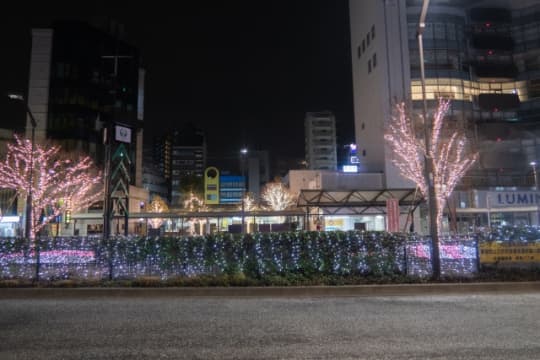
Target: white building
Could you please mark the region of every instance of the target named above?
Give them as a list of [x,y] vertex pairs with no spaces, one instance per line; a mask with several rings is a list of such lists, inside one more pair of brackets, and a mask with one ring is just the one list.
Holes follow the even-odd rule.
[[[467,134],[473,149],[479,152],[479,160],[463,179],[455,192],[457,215],[470,226],[494,223],[487,217],[496,215],[480,211],[482,206],[472,201],[462,200],[476,197],[474,191],[516,191],[535,190],[533,176],[540,157],[540,129],[537,125],[540,120],[540,64],[538,56],[540,52],[540,0],[491,0],[464,1],[430,0],[423,35],[423,53],[425,72],[425,92],[429,117],[441,96],[453,100],[447,118]],[[392,154],[385,144],[383,136],[395,103],[405,101],[420,127],[423,103],[420,69],[420,55],[417,33],[423,0],[349,0],[355,127],[360,171],[382,172],[385,189],[412,187],[411,183],[401,177],[391,161]],[[538,223],[537,214],[526,207],[519,213],[512,207],[505,210],[504,203],[497,210],[506,223],[524,223],[523,216],[529,217],[528,223]]]

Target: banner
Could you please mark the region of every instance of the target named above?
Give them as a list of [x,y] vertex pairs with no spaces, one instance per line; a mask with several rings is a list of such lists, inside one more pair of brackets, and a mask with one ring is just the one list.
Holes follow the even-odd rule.
[[392,198],[386,200],[387,218],[387,232],[399,232],[399,218],[400,214],[399,205],[399,200]]

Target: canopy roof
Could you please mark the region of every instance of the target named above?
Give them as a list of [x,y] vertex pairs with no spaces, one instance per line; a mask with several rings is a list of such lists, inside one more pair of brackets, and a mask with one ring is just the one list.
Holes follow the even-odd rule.
[[334,215],[373,214],[386,214],[386,201],[389,199],[398,199],[401,212],[406,213],[412,208],[416,208],[424,200],[420,192],[414,189],[384,189],[382,190],[362,190],[340,191],[316,190],[301,190],[297,204],[298,207],[317,207],[323,210],[323,214]]

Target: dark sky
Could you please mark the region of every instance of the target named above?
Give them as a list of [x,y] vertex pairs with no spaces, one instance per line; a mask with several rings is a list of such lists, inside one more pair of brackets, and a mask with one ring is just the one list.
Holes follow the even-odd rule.
[[[108,15],[125,24],[129,41],[140,49],[147,72],[146,86],[145,135],[147,139],[190,121],[207,132],[210,158],[236,154],[244,144],[251,149],[269,150],[272,160],[304,157],[303,119],[306,111],[332,110],[336,115],[339,145],[353,141],[352,86],[349,43],[348,4],[346,0],[295,0],[277,1],[179,2],[136,2],[107,4],[98,1],[85,6],[76,1],[68,2],[48,1],[36,8],[33,2],[20,1],[3,9],[0,21],[0,40],[3,47],[0,74],[0,91],[13,90],[26,91],[28,78],[28,61],[30,42],[30,27],[45,27],[56,19],[89,19],[93,16]],[[7,121],[0,109],[3,123]]]

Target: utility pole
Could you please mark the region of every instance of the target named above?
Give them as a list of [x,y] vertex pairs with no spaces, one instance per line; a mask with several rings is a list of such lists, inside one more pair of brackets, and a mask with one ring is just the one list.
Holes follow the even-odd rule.
[[248,151],[246,147],[245,147],[240,150],[241,158],[241,168],[242,176],[244,183],[242,188],[241,209],[241,230],[242,234],[246,234],[245,223],[245,198],[247,182],[245,172],[245,164]]
[[434,279],[439,279],[441,274],[438,225],[436,215],[436,202],[433,173],[434,165],[431,149],[431,141],[432,125],[428,118],[427,111],[426,89],[425,82],[424,56],[423,45],[423,32],[425,28],[425,21],[429,4],[429,0],[423,0],[422,8],[417,31],[417,36],[419,51],[422,94],[423,106],[422,113],[424,124],[424,131],[425,153],[424,176],[428,190],[427,199],[429,215],[428,214],[429,227],[432,243],[432,275]]

